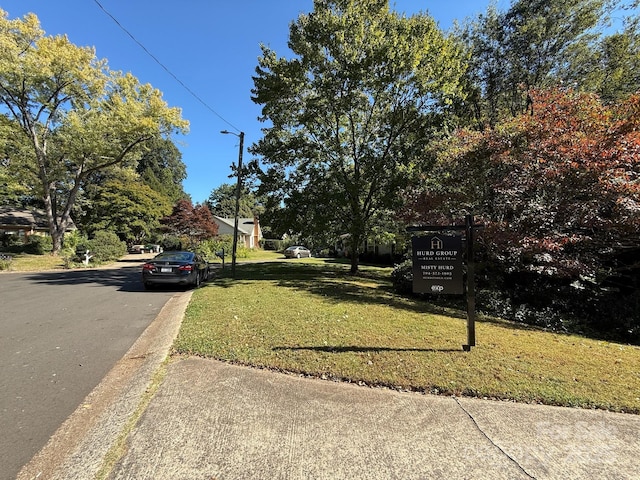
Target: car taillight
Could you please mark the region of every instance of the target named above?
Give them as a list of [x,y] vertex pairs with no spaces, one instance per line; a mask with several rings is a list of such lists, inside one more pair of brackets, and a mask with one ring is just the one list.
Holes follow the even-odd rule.
[[189,272],[193,270],[193,266],[191,265],[183,265],[178,268],[178,270],[183,271],[189,271]]
[[155,265],[149,263],[145,263],[142,267],[143,271],[151,271],[155,270]]

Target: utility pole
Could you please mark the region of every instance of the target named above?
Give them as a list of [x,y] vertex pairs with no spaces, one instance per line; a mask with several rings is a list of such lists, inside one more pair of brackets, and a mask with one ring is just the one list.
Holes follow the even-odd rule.
[[242,131],[238,134],[224,130],[223,129],[222,134],[231,134],[239,137],[239,148],[238,163],[236,171],[237,181],[235,199],[234,232],[233,230],[232,259],[232,264],[231,268],[232,272],[232,278],[235,278],[237,251],[239,212],[240,197],[242,189],[242,159],[243,155],[244,133]]

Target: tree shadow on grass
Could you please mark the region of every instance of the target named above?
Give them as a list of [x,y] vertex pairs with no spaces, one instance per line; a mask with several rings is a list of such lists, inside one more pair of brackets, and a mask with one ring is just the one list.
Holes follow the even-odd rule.
[[458,352],[463,352],[463,349],[444,348],[440,349],[432,348],[402,348],[380,347],[345,346],[276,346],[271,349],[274,351],[285,351],[283,350],[294,351],[303,350],[316,351],[330,353],[345,353],[352,352],[356,353],[377,352]]
[[[263,281],[274,282],[283,288],[306,292],[321,297],[326,301],[338,303],[351,303],[375,305],[382,305],[414,313],[429,315],[440,315],[463,320],[467,319],[466,305],[463,297],[437,302],[415,296],[403,296],[394,291],[391,276],[391,268],[363,266],[357,275],[350,274],[350,264],[329,261],[321,262],[315,261],[286,260],[239,264],[237,267],[235,280],[230,277],[230,273],[219,271],[218,278],[213,283],[218,287],[231,287],[239,282],[258,282]],[[506,329],[529,331],[545,331],[542,327],[494,318],[478,314],[477,320],[486,323],[491,323]]]
[[231,287],[238,282],[255,282],[266,281],[274,283],[283,288],[306,292],[321,297],[326,301],[337,303],[348,303],[387,306],[417,313],[441,315],[462,319],[466,318],[466,312],[431,304],[415,298],[403,297],[394,291],[390,275],[392,269],[379,267],[362,267],[357,276],[349,273],[350,265],[338,263],[308,263],[296,261],[281,261],[238,265],[235,281],[223,274],[215,282],[216,287]]

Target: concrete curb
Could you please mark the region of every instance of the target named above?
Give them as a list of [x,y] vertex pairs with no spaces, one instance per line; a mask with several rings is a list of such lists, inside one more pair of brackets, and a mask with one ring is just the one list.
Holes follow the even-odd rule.
[[193,291],[175,294],[165,305],[158,315],[122,358],[84,400],[76,410],[58,429],[43,448],[18,474],[17,480],[92,478],[101,470],[106,455],[118,439],[132,416],[136,413],[141,400],[153,377],[166,358],[177,335],[187,306]]

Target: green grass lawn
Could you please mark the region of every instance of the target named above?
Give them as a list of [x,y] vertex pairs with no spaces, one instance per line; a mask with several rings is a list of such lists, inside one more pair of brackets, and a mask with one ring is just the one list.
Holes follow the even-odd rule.
[[464,312],[446,311],[419,300],[400,297],[392,292],[389,268],[362,267],[359,277],[349,276],[347,265],[320,259],[304,259],[238,265],[235,281],[227,277],[229,270],[194,293],[174,348],[177,354],[200,355],[242,364],[350,382],[424,392],[473,396],[640,413],[640,347],[595,340],[574,335],[555,334],[513,323],[481,317],[476,326],[477,347],[463,353],[461,345],[466,342],[466,317]]
[[2,271],[11,272],[27,272],[53,270],[93,268],[100,266],[109,265],[91,262],[88,268],[80,262],[76,262],[66,263],[63,254],[55,256],[50,254],[45,254],[41,255],[20,253],[15,254],[11,253],[12,260],[7,264],[3,264],[8,268],[3,268]]
[[45,255],[23,254],[25,253],[15,254],[11,253],[10,255],[12,259],[7,265],[6,271],[10,272],[15,271],[36,271],[62,269],[64,268],[64,259],[60,256]]
[[[270,250],[252,249],[246,249],[238,253],[237,260],[238,263],[247,262],[279,260],[277,259],[285,260],[283,253]],[[222,264],[222,260],[218,257],[210,257],[208,259],[210,263]],[[231,252],[227,252],[225,260],[225,265],[231,265],[232,260],[231,256]]]

